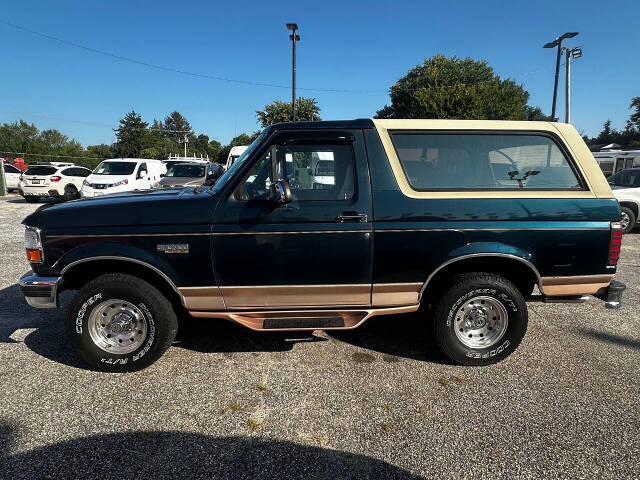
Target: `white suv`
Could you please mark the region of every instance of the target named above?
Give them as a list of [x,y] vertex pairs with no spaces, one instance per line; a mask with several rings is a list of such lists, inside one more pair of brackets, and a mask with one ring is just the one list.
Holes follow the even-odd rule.
[[18,190],[19,186],[20,177],[22,173],[19,169],[12,165],[4,164],[4,173],[7,191]]
[[628,234],[635,226],[640,218],[640,168],[633,168],[623,170],[609,177],[608,181],[612,189],[614,196],[619,202],[621,209],[621,222],[623,225],[623,232]]
[[91,170],[69,163],[50,163],[46,164],[38,164],[30,166],[22,175],[21,192],[27,202],[37,202],[42,198],[53,198],[66,200],[70,200],[80,198],[80,191],[83,182],[86,177],[91,174]]

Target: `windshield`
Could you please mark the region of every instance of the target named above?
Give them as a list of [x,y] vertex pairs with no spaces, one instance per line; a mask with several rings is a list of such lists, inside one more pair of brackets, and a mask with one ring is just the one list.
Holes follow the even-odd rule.
[[640,187],[640,169],[636,169],[632,170],[624,170],[608,178],[608,183],[613,186],[630,187]]
[[205,165],[181,165],[177,164],[169,167],[165,176],[168,177],[203,177],[205,173]]
[[246,159],[250,156],[260,143],[265,139],[266,135],[266,131],[263,131],[249,146],[237,159],[229,169],[221,176],[212,189],[213,192],[217,192],[225,185],[228,180],[234,176],[236,171],[245,163]]
[[100,163],[93,173],[99,175],[128,175],[132,174],[137,164],[133,162],[103,161],[105,162]]
[[33,166],[29,168],[28,168],[24,175],[50,175],[54,174],[57,170],[57,168],[56,167],[46,166]]

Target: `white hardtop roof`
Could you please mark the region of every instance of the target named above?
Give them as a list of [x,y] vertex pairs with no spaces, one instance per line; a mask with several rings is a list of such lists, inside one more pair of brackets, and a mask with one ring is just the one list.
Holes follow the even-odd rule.
[[233,146],[230,151],[230,155],[240,155],[249,147],[247,146]]
[[124,162],[136,162],[134,163],[141,162],[163,162],[160,160],[155,159],[137,158],[112,158],[110,159],[106,159],[102,161],[107,162],[117,161]]

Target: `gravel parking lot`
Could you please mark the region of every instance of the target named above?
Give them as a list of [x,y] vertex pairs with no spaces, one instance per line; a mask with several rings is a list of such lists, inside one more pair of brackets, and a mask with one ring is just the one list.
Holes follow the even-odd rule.
[[496,366],[469,368],[446,365],[430,346],[422,318],[415,316],[378,317],[354,332],[300,334],[256,333],[221,320],[194,320],[185,325],[178,341],[159,362],[144,371],[127,374],[104,374],[86,370],[67,345],[62,321],[68,293],[60,310],[37,310],[26,306],[15,280],[29,268],[24,253],[21,220],[37,207],[14,195],[0,202],[0,478],[251,478],[341,479],[346,478],[640,478],[640,232],[625,236],[618,278],[627,284],[623,309],[607,311],[600,301],[581,305],[530,304],[529,332],[515,354]]

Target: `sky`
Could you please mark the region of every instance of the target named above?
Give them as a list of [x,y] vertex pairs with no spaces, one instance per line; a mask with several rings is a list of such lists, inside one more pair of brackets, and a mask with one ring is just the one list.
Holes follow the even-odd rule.
[[[572,65],[572,122],[582,134],[597,135],[604,121],[611,118],[614,128],[624,128],[631,98],[640,95],[640,2],[636,1],[457,1],[277,1],[115,1],[48,1],[4,2],[0,14],[0,123],[25,119],[42,129],[55,128],[86,145],[114,142],[113,129],[128,111],[134,110],[150,123],[178,109],[189,120],[196,133],[204,133],[224,144],[237,134],[259,130],[254,112],[274,100],[291,101],[291,44],[285,22],[298,22],[301,39],[297,46],[297,95],[317,98],[323,120],[371,117],[389,101],[388,88],[407,71],[435,54],[487,61],[501,77],[513,78],[531,93],[529,103],[551,113],[555,52],[541,46],[566,31],[580,31],[579,37],[565,41],[567,46],[582,46],[583,56]],[[133,63],[66,44],[9,26],[4,21],[76,44],[147,63],[203,75],[273,85],[255,85],[182,74]],[[561,69],[557,115],[564,119],[564,73]],[[348,90],[341,92],[313,90]]]

